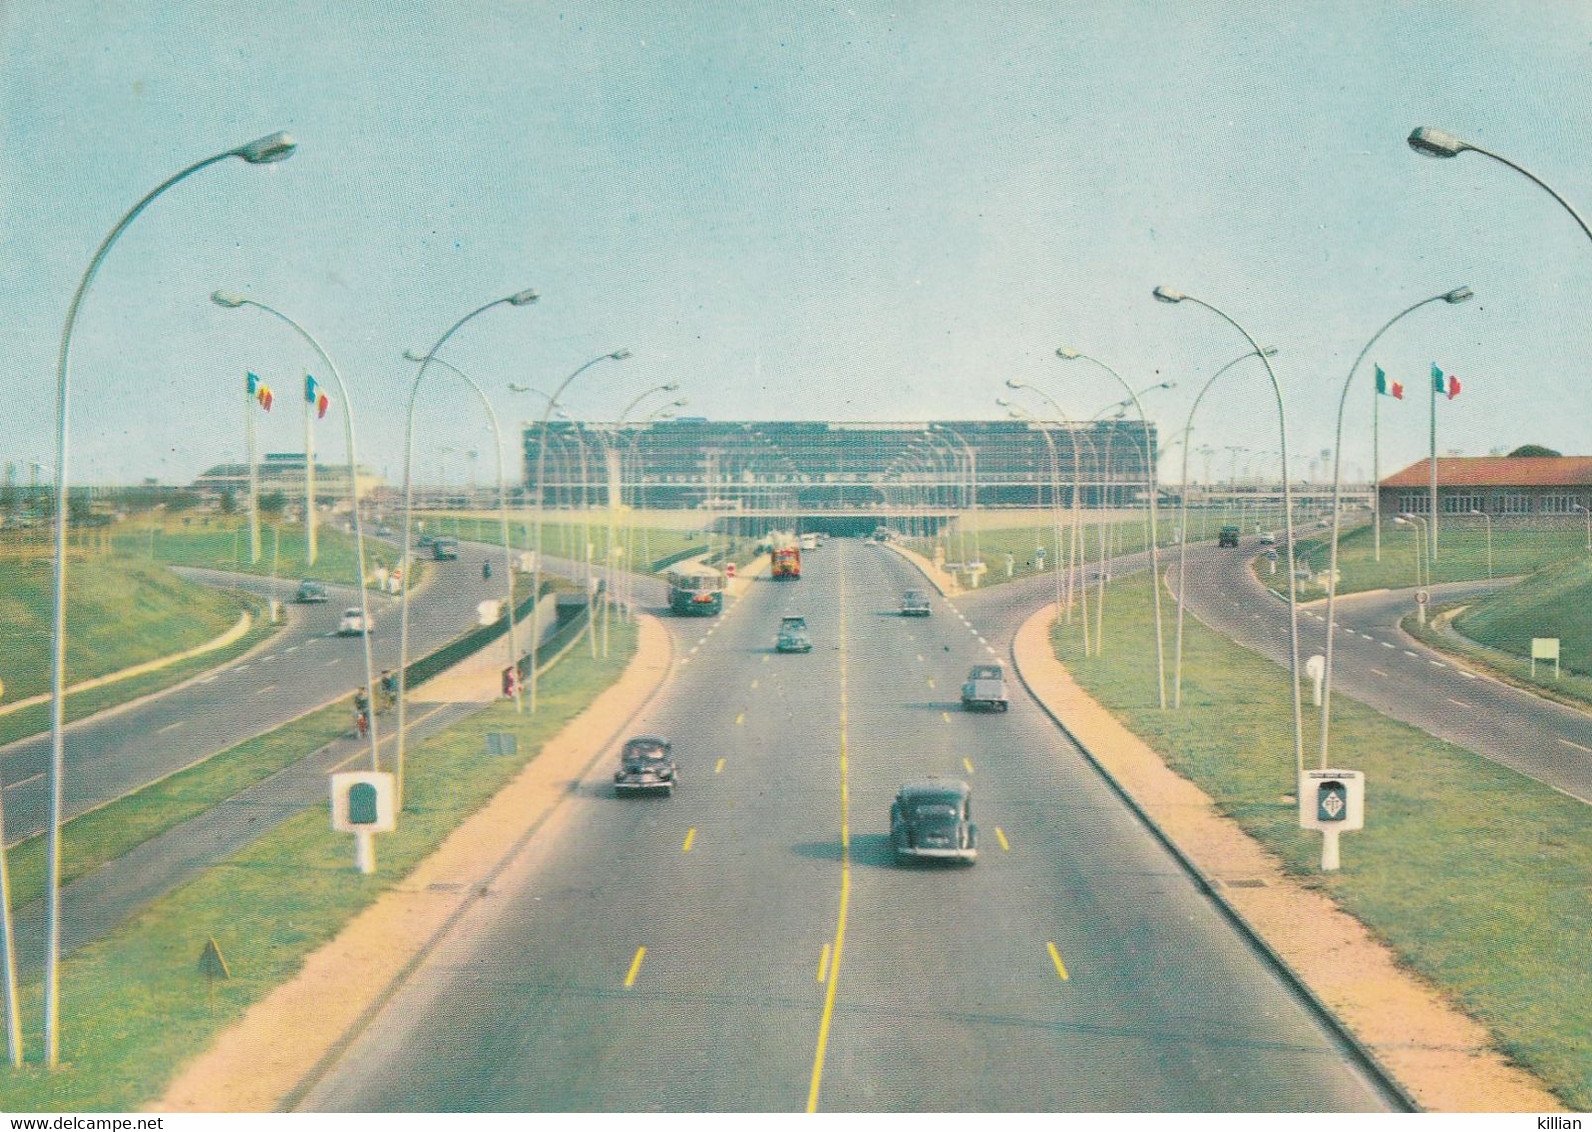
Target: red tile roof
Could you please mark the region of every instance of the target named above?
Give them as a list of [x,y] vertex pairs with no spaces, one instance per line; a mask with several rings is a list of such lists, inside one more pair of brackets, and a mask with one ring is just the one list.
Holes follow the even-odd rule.
[[[1439,457],[1437,461],[1439,487],[1519,487],[1592,486],[1592,457],[1490,457]],[[1381,487],[1428,487],[1430,482],[1430,459],[1424,459],[1381,481]]]

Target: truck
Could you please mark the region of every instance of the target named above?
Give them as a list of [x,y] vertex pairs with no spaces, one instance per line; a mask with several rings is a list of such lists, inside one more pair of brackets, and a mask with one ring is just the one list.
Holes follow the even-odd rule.
[[1003,666],[997,663],[974,665],[961,689],[961,699],[964,710],[991,710],[1004,712],[1010,708]]
[[778,579],[799,579],[801,575],[801,547],[795,536],[787,533],[776,533],[771,538],[771,577]]
[[457,560],[459,556],[459,547],[458,540],[453,538],[437,538],[432,542],[431,547],[434,560],[440,561],[447,560]]
[[667,577],[670,609],[674,614],[684,616],[717,616],[723,609],[724,575],[715,569],[704,567],[679,567],[670,571]]

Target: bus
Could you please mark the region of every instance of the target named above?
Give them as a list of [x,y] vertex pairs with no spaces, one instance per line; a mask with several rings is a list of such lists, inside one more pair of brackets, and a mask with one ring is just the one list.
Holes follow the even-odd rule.
[[798,544],[775,545],[771,552],[771,576],[776,579],[781,578],[799,579],[801,575],[801,552]]
[[673,614],[685,616],[714,616],[722,612],[724,577],[719,571],[704,567],[672,570],[668,573],[669,603]]

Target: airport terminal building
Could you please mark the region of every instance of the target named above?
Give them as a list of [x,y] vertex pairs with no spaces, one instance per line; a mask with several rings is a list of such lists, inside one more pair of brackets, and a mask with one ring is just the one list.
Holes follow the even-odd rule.
[[1153,461],[1157,442],[1155,426],[1125,419],[1068,425],[1011,420],[920,422],[713,421],[705,418],[683,418],[639,424],[553,421],[546,426],[546,452],[541,452],[541,427],[532,424],[524,430],[524,482],[527,501],[548,507],[579,505],[582,499],[605,506],[610,485],[618,482],[626,505],[667,509],[852,511],[912,502],[965,508],[975,495],[978,507],[1049,506],[1053,498],[1069,506],[1075,480],[1082,505],[1127,505],[1144,498],[1147,449]]
[[[1439,516],[1464,516],[1476,511],[1499,520],[1539,520],[1555,516],[1583,522],[1583,508],[1592,508],[1592,456],[1489,456],[1485,457],[1438,457],[1437,465]],[[1404,513],[1426,516],[1431,511],[1431,460],[1423,459],[1379,482],[1380,508],[1384,517]]]

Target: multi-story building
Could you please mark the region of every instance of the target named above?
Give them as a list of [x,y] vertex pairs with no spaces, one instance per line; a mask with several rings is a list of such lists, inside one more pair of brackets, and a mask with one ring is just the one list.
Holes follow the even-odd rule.
[[923,502],[950,508],[1048,506],[1053,496],[1069,505],[1075,483],[1082,504],[1126,505],[1145,498],[1146,441],[1153,460],[1156,447],[1156,426],[1123,420],[1044,426],[1028,421],[980,420],[911,423],[774,421],[711,421],[704,418],[684,418],[641,425],[554,421],[547,425],[547,454],[540,456],[540,427],[527,426],[524,435],[526,501],[536,501],[539,467],[542,503],[549,506],[605,505],[611,482],[618,484],[627,505],[674,509],[753,510],[757,509],[854,510]]

